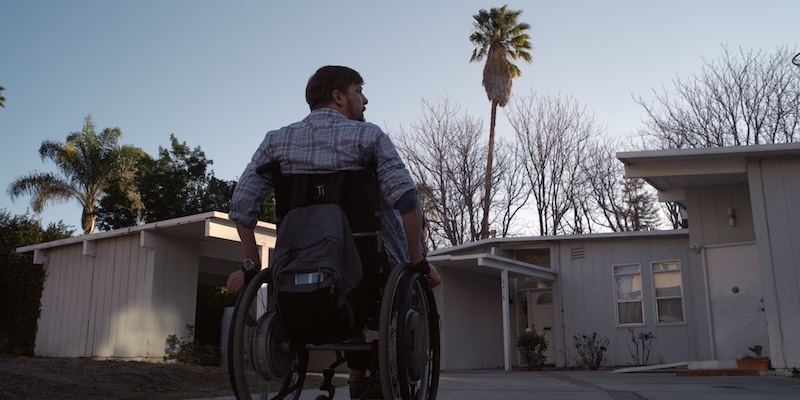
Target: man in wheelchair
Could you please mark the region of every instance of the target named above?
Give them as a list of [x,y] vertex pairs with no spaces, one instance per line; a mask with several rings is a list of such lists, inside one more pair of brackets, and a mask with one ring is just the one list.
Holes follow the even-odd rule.
[[[429,288],[441,284],[439,272],[424,259],[421,241],[422,214],[415,184],[389,137],[376,125],[364,121],[365,105],[369,102],[362,92],[363,80],[359,73],[347,67],[327,66],[321,68],[309,79],[306,90],[306,99],[312,112],[303,120],[267,133],[239,180],[231,201],[229,218],[235,222],[243,246],[245,258],[242,269],[231,274],[227,283],[228,290],[236,294],[245,287],[246,281],[262,268],[253,230],[263,201],[275,187],[272,174],[264,172],[258,168],[265,165],[276,165],[282,174],[322,174],[340,171],[359,171],[370,165],[375,165],[381,197],[380,229],[383,250],[391,265],[408,264],[426,276]],[[351,386],[351,398],[359,398],[366,388],[364,384],[370,357],[368,353],[347,355]],[[366,340],[365,333],[352,340]]]

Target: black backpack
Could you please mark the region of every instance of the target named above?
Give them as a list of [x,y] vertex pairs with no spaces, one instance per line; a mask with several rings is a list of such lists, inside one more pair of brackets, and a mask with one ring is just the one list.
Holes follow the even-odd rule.
[[[258,173],[272,173],[275,194],[278,231],[277,240],[270,265],[276,302],[276,309],[293,337],[311,344],[332,343],[348,339],[362,329],[367,322],[372,296],[371,288],[376,278],[376,259],[365,256],[370,268],[364,269],[359,251],[364,251],[368,254],[380,251],[380,218],[376,167],[371,164],[358,171],[344,171],[320,174],[283,175],[277,163],[260,166]],[[375,247],[365,246],[363,239],[357,246],[354,242],[351,228],[365,237],[364,232],[373,232]],[[348,215],[357,217],[348,221]]]
[[276,298],[276,308],[294,338],[313,344],[329,343],[348,339],[360,329],[348,296],[362,280],[362,264],[355,246],[348,221],[342,209],[337,204],[315,204],[293,209],[282,218],[272,262],[270,266]]

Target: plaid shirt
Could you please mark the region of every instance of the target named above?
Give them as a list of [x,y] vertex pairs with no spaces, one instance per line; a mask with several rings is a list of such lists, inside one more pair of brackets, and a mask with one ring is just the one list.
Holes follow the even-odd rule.
[[237,183],[230,205],[229,219],[250,227],[255,227],[261,205],[272,189],[272,176],[257,175],[256,169],[263,164],[278,162],[282,173],[290,174],[311,173],[324,173],[334,171],[359,170],[372,161],[376,161],[379,183],[382,193],[382,234],[386,252],[392,263],[410,262],[405,235],[399,214],[393,207],[403,194],[416,188],[414,182],[391,141],[377,125],[349,119],[337,111],[329,108],[322,108],[313,111],[303,120],[267,134]]

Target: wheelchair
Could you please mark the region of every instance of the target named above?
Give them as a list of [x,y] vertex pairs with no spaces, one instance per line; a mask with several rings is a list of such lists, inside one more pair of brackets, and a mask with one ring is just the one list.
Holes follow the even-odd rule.
[[[305,383],[310,352],[326,351],[335,353],[335,361],[324,369],[319,390],[328,393],[317,396],[315,400],[332,400],[336,391],[332,381],[336,368],[357,353],[369,353],[369,376],[366,389],[360,398],[367,399],[379,386],[383,399],[420,400],[435,400],[438,387],[440,360],[440,323],[434,297],[424,276],[407,265],[390,266],[381,242],[380,201],[377,174],[373,166],[363,170],[320,174],[283,175],[275,165],[265,165],[258,168],[258,174],[272,173],[275,194],[278,231],[283,216],[293,208],[320,202],[339,204],[348,219],[364,270],[364,300],[357,312],[364,327],[377,332],[377,338],[365,343],[340,342],[309,344],[291,336],[274,304],[274,294],[270,289],[272,277],[269,269],[261,270],[246,286],[237,299],[228,337],[228,368],[231,385],[237,399],[299,399]],[[334,188],[323,195],[319,188],[327,186]]]

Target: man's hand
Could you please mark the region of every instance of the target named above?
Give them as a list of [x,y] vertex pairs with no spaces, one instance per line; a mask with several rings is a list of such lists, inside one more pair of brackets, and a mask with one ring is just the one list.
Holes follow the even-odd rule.
[[430,270],[428,274],[427,273],[428,283],[428,287],[433,288],[437,286],[442,283],[442,279],[438,272],[438,270],[432,265],[430,265]]
[[235,294],[239,292],[244,288],[245,284],[245,276],[243,270],[237,270],[229,275],[226,286],[227,290],[232,293]]

